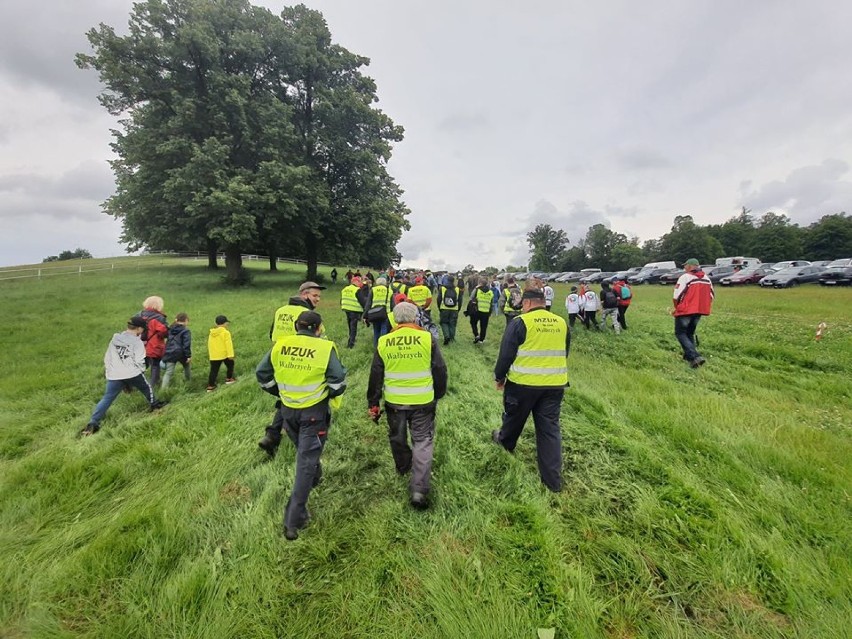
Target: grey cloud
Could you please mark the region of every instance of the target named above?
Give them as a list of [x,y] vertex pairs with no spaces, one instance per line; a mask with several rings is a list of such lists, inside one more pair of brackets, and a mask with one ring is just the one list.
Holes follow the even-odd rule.
[[673,164],[669,159],[658,153],[652,150],[639,148],[635,148],[623,151],[616,156],[616,161],[619,167],[628,171],[643,171],[663,169],[673,166]]
[[830,158],[819,165],[810,165],[795,169],[783,180],[775,180],[753,189],[752,181],[745,181],[740,185],[744,205],[758,215],[770,209],[787,213],[795,223],[810,223],[825,215],[852,210],[852,181],[842,179],[849,173],[849,163],[842,160]]
[[450,133],[455,133],[466,132],[479,129],[488,128],[490,125],[489,117],[483,113],[454,113],[443,118],[438,124],[438,129],[443,132]]
[[114,181],[113,176],[107,164],[90,161],[86,161],[59,176],[52,176],[32,173],[22,174],[9,174],[0,176],[0,193],[11,193],[33,199],[55,198],[59,200],[85,200],[101,202],[114,192]]
[[108,0],[98,0],[82,3],[47,0],[37,6],[47,9],[34,15],[32,5],[25,3],[5,3],[0,13],[0,72],[16,83],[26,86],[37,86],[62,95],[68,99],[96,104],[95,96],[102,90],[96,72],[79,70],[74,63],[75,54],[91,50],[84,33],[102,21],[121,31],[128,21],[130,4]]
[[399,242],[398,247],[400,253],[406,261],[416,260],[426,253],[432,250],[432,245],[430,241],[423,239],[416,239],[407,235]]

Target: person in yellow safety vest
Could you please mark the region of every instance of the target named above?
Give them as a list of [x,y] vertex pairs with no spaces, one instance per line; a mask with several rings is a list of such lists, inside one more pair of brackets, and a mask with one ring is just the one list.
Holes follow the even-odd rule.
[[409,288],[403,280],[403,274],[399,272],[395,272],[393,276],[393,281],[391,285],[392,296],[396,297],[395,296],[399,294],[407,294]]
[[[270,330],[270,337],[273,343],[285,336],[296,334],[295,321],[303,311],[316,309],[321,299],[321,291],[327,288],[311,281],[306,281],[300,285],[298,295],[290,298],[287,304],[277,309]],[[257,445],[270,456],[274,456],[281,440],[281,433],[283,426],[280,416],[280,402],[276,402],[276,411],[271,425],[266,428],[266,433]]]
[[354,277],[350,281],[348,285],[343,288],[341,292],[341,308],[345,313],[349,331],[349,335],[347,346],[350,349],[354,347],[357,335],[357,329],[364,311],[364,304],[365,300],[360,287],[361,285],[360,278]]
[[376,284],[371,288],[366,302],[364,306],[365,310],[363,316],[365,323],[373,327],[374,339],[374,346],[377,344],[379,337],[388,333],[390,329],[389,316],[392,306],[392,294],[387,284],[387,280],[383,277],[376,278]]
[[[366,399],[370,416],[377,424],[381,414],[380,401],[383,397],[387,417],[389,442],[397,472],[402,476],[411,470],[410,489],[410,504],[417,509],[427,508],[433,452],[437,401],[445,395],[447,386],[447,369],[436,340],[429,332],[415,324],[418,311],[417,306],[409,302],[399,302],[392,311],[398,328],[380,338],[371,367]],[[412,446],[409,447],[407,433],[410,429]]]
[[483,343],[485,339],[491,311],[494,295],[493,291],[489,285],[486,277],[480,277],[478,281],[478,285],[473,291],[468,311],[475,344]]
[[281,404],[279,411],[288,436],[296,448],[296,468],[294,484],[284,513],[284,535],[289,540],[297,540],[299,532],[308,522],[307,503],[311,490],[319,484],[322,478],[321,456],[331,423],[329,400],[343,394],[346,388],[346,370],[340,361],[334,341],[320,338],[322,319],[318,312],[304,311],[296,320],[296,333],[280,338],[257,366],[256,377],[264,390],[279,397]]
[[444,338],[443,345],[447,345],[455,340],[456,327],[458,319],[459,311],[463,303],[463,289],[455,285],[455,278],[451,275],[447,275],[446,280],[446,286],[442,285],[439,289],[437,304],[438,304],[440,324],[443,332]]
[[415,282],[414,286],[410,287],[407,294],[410,300],[428,315],[431,321],[431,312],[430,308],[432,301],[432,292],[424,282],[424,277],[419,275],[415,277]]
[[562,456],[561,449],[560,410],[565,388],[568,384],[567,359],[570,348],[571,335],[564,318],[545,310],[545,294],[541,288],[528,288],[523,293],[523,313],[509,323],[504,334],[494,372],[497,390],[503,390],[503,405],[502,428],[492,431],[492,440],[510,452],[514,450],[528,417],[532,413],[535,427],[538,467],[541,480],[550,491],[559,492],[562,487]]

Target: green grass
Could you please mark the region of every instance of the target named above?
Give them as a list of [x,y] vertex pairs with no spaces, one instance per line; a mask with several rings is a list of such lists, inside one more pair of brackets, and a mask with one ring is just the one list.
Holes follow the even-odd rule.
[[[470,345],[468,325],[459,323],[460,343],[444,350],[450,372],[450,392],[439,408],[431,510],[421,513],[408,508],[406,480],[395,475],[384,429],[367,419],[365,395],[371,347],[366,330],[353,351],[342,349],[350,386],[324,452],[325,483],[311,495],[312,525],[292,544],[280,535],[282,511],[293,478],[294,452],[287,444],[271,462],[255,446],[272,414],[273,400],[254,383],[253,367],[265,351],[272,313],[295,289],[302,269],[270,274],[258,269],[252,288],[229,290],[198,261],[1,284],[6,319],[0,339],[4,373],[0,381],[0,637],[536,637],[537,628],[556,628],[556,637],[847,637],[852,611],[850,391],[852,291],[802,287],[788,291],[720,290],[713,315],[698,327],[707,366],[695,371],[685,366],[673,336],[668,287],[637,287],[624,335],[577,331],[569,361],[571,382],[562,411],[566,488],[556,496],[542,489],[537,475],[531,423],[512,457],[490,443],[489,432],[500,424],[500,400],[491,376],[504,321],[497,317],[484,347]],[[194,338],[193,380],[185,386],[178,369],[163,412],[149,415],[140,396],[120,396],[95,437],[75,439],[103,390],[102,354],[110,337],[151,293],[164,296],[169,317],[188,311]],[[238,383],[206,394],[206,334],[219,312],[229,316],[236,349]],[[321,307],[329,333],[340,345],[346,339],[338,287],[328,291]],[[820,320],[830,327],[821,342],[813,339]]]

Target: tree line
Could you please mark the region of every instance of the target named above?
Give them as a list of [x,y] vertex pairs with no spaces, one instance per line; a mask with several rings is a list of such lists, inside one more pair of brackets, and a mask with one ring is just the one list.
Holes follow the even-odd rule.
[[401,189],[386,170],[393,143],[403,139],[403,130],[373,104],[378,101],[375,82],[361,72],[370,60],[335,44],[322,14],[301,4],[274,14],[245,0],[146,0],[133,5],[127,35],[119,35],[113,27],[102,24],[86,33],[94,52],[76,55],[78,67],[97,70],[105,89],[98,99],[109,112],[121,118],[112,143],[117,192],[103,204],[106,212],[123,222],[122,240],[130,250],[206,250],[213,268],[219,251],[225,253],[228,278],[239,282],[242,272],[241,253],[268,254],[272,270],[279,255],[305,259],[312,279],[319,261],[383,266],[400,260],[395,244],[409,226]]
[[[531,254],[529,269],[535,271],[574,271],[587,267],[596,267],[606,271],[622,270],[654,261],[673,260],[680,264],[693,257],[704,263],[713,263],[716,258],[726,256],[749,256],[770,263],[789,259],[828,260],[852,256],[852,217],[842,213],[826,215],[809,226],[803,227],[792,223],[787,216],[771,212],[756,218],[744,207],[740,214],[723,223],[703,226],[696,224],[691,215],[676,216],[670,231],[659,238],[646,241],[640,246],[637,238],[614,232],[601,223],[591,226],[583,240],[572,247],[565,232],[548,224],[539,224],[526,235]],[[511,270],[520,270],[515,267],[507,267]]]

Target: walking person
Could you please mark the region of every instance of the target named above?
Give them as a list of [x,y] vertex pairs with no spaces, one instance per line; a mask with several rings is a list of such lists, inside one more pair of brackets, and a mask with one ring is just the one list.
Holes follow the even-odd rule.
[[509,276],[506,281],[506,286],[501,295],[503,313],[506,319],[506,326],[516,317],[522,312],[522,292],[513,276]]
[[337,278],[338,276],[338,272],[336,268],[333,268],[330,274],[332,282],[332,284],[336,284]]
[[80,432],[80,436],[91,436],[100,430],[100,424],[111,405],[122,391],[130,392],[135,388],[143,394],[151,411],[161,408],[168,402],[156,400],[152,386],[144,375],[146,367],[146,355],[145,346],[140,339],[146,327],[146,321],[137,315],[129,319],[125,331],[113,335],[104,356],[104,363],[106,382],[105,393],[96,406],[87,426]]
[[600,296],[600,300],[602,308],[602,313],[599,326],[601,330],[605,330],[607,325],[607,318],[611,318],[611,322],[616,334],[620,334],[621,327],[617,320],[618,308],[618,299],[608,282],[602,282]]
[[349,335],[348,337],[347,348],[352,349],[356,341],[358,326],[361,320],[364,310],[360,287],[360,279],[353,277],[350,281],[341,291],[341,308],[345,314],[347,322]]
[[544,284],[543,291],[545,295],[545,309],[549,311],[552,310],[553,301],[555,295],[554,290],[549,284],[548,280],[544,280]]
[[230,385],[236,382],[234,370],[235,366],[235,353],[231,334],[228,329],[229,321],[225,315],[218,315],[215,319],[215,327],[210,329],[208,340],[208,354],[210,362],[210,370],[208,378],[207,393],[216,390],[218,376],[222,363],[226,365],[226,384]]
[[447,345],[455,340],[455,337],[459,311],[463,303],[463,289],[455,285],[455,281],[453,276],[448,274],[446,277],[446,284],[441,286],[439,290],[438,297],[439,320],[443,332],[444,338],[443,345]]
[[[578,293],[578,289],[577,286],[572,286],[569,295],[566,296],[565,305],[568,316],[569,329],[573,330],[575,322],[578,316],[580,316],[581,310],[582,299]],[[581,317],[581,322],[583,321]]]
[[622,276],[613,286],[613,290],[618,300],[618,309],[617,320],[623,330],[627,330],[625,315],[632,301],[632,289],[628,284],[626,280],[626,276]]
[[284,534],[287,540],[296,540],[309,519],[307,504],[311,491],[322,481],[322,468],[320,460],[331,424],[330,399],[342,395],[346,388],[346,370],[340,361],[334,341],[321,338],[322,317],[314,311],[304,311],[295,322],[296,334],[281,337],[256,367],[256,376],[263,389],[278,396],[281,403],[279,410],[288,437],[296,447],[296,469],[294,483],[284,512]]
[[710,315],[715,295],[713,284],[701,269],[697,259],[691,257],[684,265],[685,272],[678,280],[675,286],[673,294],[673,301],[674,307],[671,312],[674,317],[675,327],[675,335],[683,350],[683,359],[689,362],[692,368],[697,368],[704,364],[706,360],[697,350],[696,328],[702,316]]
[[560,410],[565,388],[568,384],[567,357],[570,350],[571,334],[564,319],[559,315],[546,311],[544,292],[539,289],[524,290],[523,313],[509,324],[504,334],[494,372],[496,387],[503,392],[503,412],[501,428],[492,432],[492,441],[510,452],[514,451],[528,417],[532,412],[536,436],[537,463],[541,481],[550,491],[559,492],[562,487],[562,454],[561,449]]
[[[317,308],[321,300],[321,293],[327,288],[312,281],[308,281],[301,283],[297,296],[291,296],[286,304],[278,308],[275,313],[269,335],[273,343],[286,336],[296,334],[295,321],[305,310],[313,310]],[[264,437],[258,442],[258,446],[270,456],[274,456],[280,443],[283,426],[280,410],[280,400],[277,400],[275,408],[275,412],[272,423],[266,427]],[[348,283],[355,278],[350,269],[346,275]]]
[[166,316],[163,312],[164,302],[160,296],[150,296],[143,301],[143,310],[138,314],[146,323],[146,327],[142,335],[142,340],[145,346],[146,356],[146,368],[150,368],[150,384],[155,388],[160,378],[160,363],[165,351],[165,345],[168,334],[168,325]]
[[373,327],[374,346],[378,344],[378,339],[383,335],[387,334],[390,330],[389,315],[392,306],[391,293],[390,289],[387,285],[387,280],[383,277],[379,277],[376,281],[375,285],[370,290],[367,300],[363,317],[367,324]]
[[587,288],[582,295],[582,308],[584,325],[587,330],[592,326],[599,331],[601,330],[596,320],[596,314],[598,309],[599,303],[597,295],[591,288]]
[[[381,413],[379,400],[383,399],[388,423],[388,438],[397,472],[401,475],[411,472],[409,489],[411,506],[424,510],[428,505],[437,401],[445,395],[447,384],[447,368],[435,338],[415,323],[418,309],[413,303],[401,302],[392,310],[397,327],[389,334],[380,338],[371,367],[367,393],[368,410],[372,419],[377,422]],[[410,431],[411,446],[407,443]]]
[[182,365],[185,381],[189,381],[191,377],[191,371],[190,364],[192,355],[191,348],[191,332],[188,327],[190,317],[185,313],[178,313],[175,318],[175,322],[169,327],[168,339],[162,361],[165,365],[165,372],[162,378],[161,389],[168,388],[177,363]]
[[410,287],[407,292],[407,297],[425,313],[431,317],[431,313],[430,308],[433,300],[432,291],[426,283],[422,276],[416,276],[414,286]]
[[469,309],[471,326],[474,338],[474,344],[483,343],[486,336],[494,293],[490,287],[486,277],[479,277],[478,286],[474,289]]

